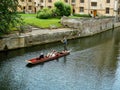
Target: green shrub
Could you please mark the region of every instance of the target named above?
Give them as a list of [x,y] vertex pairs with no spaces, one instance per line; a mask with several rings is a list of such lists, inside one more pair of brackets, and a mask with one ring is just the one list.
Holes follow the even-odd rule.
[[38,12],[37,10],[37,14],[36,17],[39,18],[39,14],[41,11],[40,9]]
[[52,13],[50,9],[48,8],[43,8],[42,10],[38,11],[37,16],[37,18],[43,19],[47,19],[52,17]]
[[53,8],[51,9],[52,17],[57,17],[58,13],[57,15],[56,8]]
[[17,12],[17,14],[24,14],[26,12]]
[[71,13],[71,6],[69,4],[65,4],[64,8],[65,6],[65,10],[64,14],[65,16],[69,16]]
[[70,5],[66,4],[65,3],[61,1],[58,1],[54,3],[54,5],[56,8],[56,12],[57,16],[69,16],[71,13],[71,9]]
[[88,14],[73,14],[73,16],[82,17],[92,17]]
[[58,16],[63,16],[64,14],[65,9],[64,4],[62,1],[58,1],[54,3],[54,5],[56,8],[56,12]]

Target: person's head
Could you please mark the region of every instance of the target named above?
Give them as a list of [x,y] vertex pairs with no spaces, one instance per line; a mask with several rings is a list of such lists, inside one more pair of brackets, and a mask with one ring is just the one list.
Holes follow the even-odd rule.
[[39,54],[42,55],[43,55],[43,53]]

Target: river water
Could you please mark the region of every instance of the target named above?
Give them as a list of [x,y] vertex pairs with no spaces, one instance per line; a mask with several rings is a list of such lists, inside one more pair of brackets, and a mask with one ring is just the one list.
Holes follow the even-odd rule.
[[57,60],[51,61],[41,64],[36,65],[29,67],[31,66],[28,67],[26,62],[24,61],[37,56],[42,52],[47,53],[52,50],[59,50],[59,51],[63,49],[61,42],[56,43],[52,44],[42,45],[32,47],[6,52],[1,52],[0,55],[0,90],[120,90],[120,28],[116,28],[118,29],[112,30],[90,37],[83,38],[71,40],[68,41],[68,49],[72,51],[71,52],[70,55],[61,58]]

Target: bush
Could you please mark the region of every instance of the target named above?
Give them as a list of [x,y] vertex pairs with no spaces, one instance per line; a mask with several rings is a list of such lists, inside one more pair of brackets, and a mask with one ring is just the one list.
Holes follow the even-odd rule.
[[25,14],[25,12],[17,12],[17,14]]
[[58,1],[54,3],[54,5],[56,8],[56,12],[58,16],[63,16],[64,14],[65,8],[64,7],[64,3],[60,1]]
[[73,14],[73,16],[82,17],[92,17],[88,14]]
[[65,4],[64,8],[65,6],[65,10],[64,14],[65,16],[69,16],[71,13],[71,6],[69,4]]
[[51,9],[52,17],[57,17],[58,13],[57,15],[56,8],[53,8]]
[[52,17],[52,11],[48,8],[43,8],[43,9],[37,12],[37,18],[43,19],[47,19]]
[[70,5],[66,4],[61,1],[58,1],[54,3],[54,5],[56,8],[56,12],[57,16],[69,16],[71,13],[71,9]]

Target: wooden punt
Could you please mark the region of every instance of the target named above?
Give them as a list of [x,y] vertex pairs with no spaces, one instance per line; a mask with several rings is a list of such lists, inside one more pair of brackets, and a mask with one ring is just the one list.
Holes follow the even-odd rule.
[[57,59],[59,58],[70,54],[70,51],[64,51],[66,52],[61,51],[63,52],[58,52],[55,56],[51,57],[53,56],[49,57],[45,56],[44,58],[39,59],[38,57],[30,59],[31,60],[28,60],[26,61],[30,64],[36,64],[45,62]]

